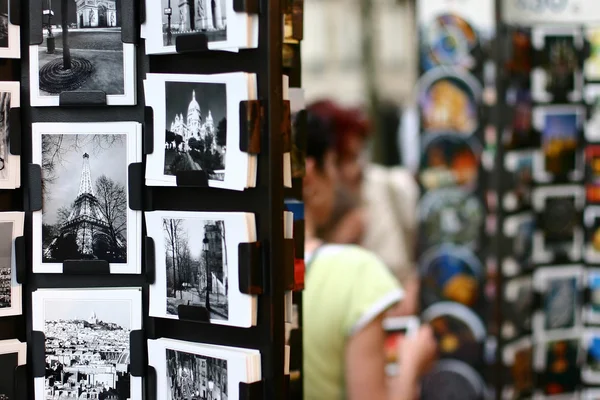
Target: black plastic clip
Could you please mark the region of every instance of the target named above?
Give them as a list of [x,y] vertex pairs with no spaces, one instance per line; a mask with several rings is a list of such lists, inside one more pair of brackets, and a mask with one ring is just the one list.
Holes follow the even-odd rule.
[[256,400],[264,398],[264,381],[260,380],[262,381],[257,381],[252,383],[248,383],[240,382],[239,385],[239,400]]
[[108,261],[104,260],[64,260],[63,263],[63,274],[70,275],[105,275],[110,274],[110,266]]
[[144,178],[144,169],[142,163],[131,163],[128,167],[128,181],[129,203],[129,209],[136,211],[142,211],[143,209]]
[[14,391],[15,399],[20,400],[29,400],[28,391],[28,370],[27,365],[18,365],[14,371]]
[[240,243],[238,246],[239,288],[241,293],[252,295],[259,295],[263,293],[264,289],[263,284],[264,280],[261,261],[262,256],[261,251],[262,247],[260,242],[254,242],[250,243]]
[[84,91],[76,90],[78,91],[71,91],[61,92],[59,96],[59,105],[62,107],[69,107],[92,106],[107,106],[107,96],[105,92],[100,90],[96,90]]
[[136,0],[121,0],[121,11],[121,39],[123,43],[129,43],[138,45],[139,41],[139,24],[136,18]]
[[25,210],[31,212],[38,211],[42,209],[42,179],[41,166],[37,164],[28,164],[28,169],[27,173],[28,175],[27,184],[28,190],[25,197]]
[[[29,45],[40,45],[44,42],[43,29],[43,1],[31,1],[28,8],[29,10]],[[22,0],[12,0],[11,3],[20,3]]]
[[144,114],[143,137],[143,152],[145,155],[152,154],[154,150],[154,115],[153,108],[146,106],[144,109]]
[[283,153],[291,152],[292,148],[292,136],[291,113],[290,100],[284,100],[283,104],[281,125],[281,130],[283,137]]
[[10,0],[10,5],[9,3],[10,11],[10,23],[13,25],[21,25],[21,6],[22,0]]
[[192,34],[188,34],[177,36],[175,41],[176,53],[201,52],[208,51],[208,38],[205,34],[201,33],[194,33]]
[[592,289],[589,287],[587,287],[583,290],[582,295],[582,302],[585,304],[587,304],[591,303],[592,297]]
[[293,238],[291,239],[284,239],[283,249],[284,253],[284,286],[286,290],[293,290],[295,282],[295,273],[294,275],[295,267],[295,242]]
[[145,239],[145,259],[146,273],[147,283],[152,284],[155,282],[156,276],[155,245],[154,241],[152,237],[146,236]]
[[23,236],[15,237],[15,253],[16,275],[16,279],[19,284],[23,284],[26,282],[27,272],[26,268],[27,254],[25,239]]
[[10,154],[15,155],[21,155],[22,130],[21,119],[21,109],[18,107],[14,107],[10,109],[9,118],[9,124],[10,128],[9,135],[9,148]]
[[261,134],[263,125],[264,109],[263,103],[259,100],[240,101],[239,113],[240,119],[240,151],[252,154],[259,154],[261,149]]
[[262,12],[261,5],[261,0],[233,0],[233,7],[235,12],[245,13],[250,14],[259,14]]
[[176,182],[177,186],[205,187],[209,187],[209,181],[208,176],[205,171],[201,170],[192,170],[190,171],[178,171],[176,174]]
[[157,400],[157,376],[156,369],[152,366],[146,366],[146,380],[147,384],[143,386],[145,390],[147,390],[143,398],[147,400]]
[[182,320],[197,322],[210,323],[210,313],[208,309],[202,306],[198,306],[184,305],[182,304],[178,306],[177,311],[179,319]]
[[542,294],[536,291],[536,292],[533,293],[532,300],[531,309],[534,310],[541,310],[542,308]]
[[31,331],[31,340],[29,346],[31,353],[33,361],[32,373],[35,378],[40,377],[45,377],[45,335],[42,331]]
[[143,377],[145,374],[147,362],[147,352],[145,351],[146,347],[146,341],[143,330],[134,330],[130,332],[130,358],[129,371],[132,376],[139,377]]
[[139,19],[139,23],[140,25],[146,22],[146,1],[144,0],[138,0]]

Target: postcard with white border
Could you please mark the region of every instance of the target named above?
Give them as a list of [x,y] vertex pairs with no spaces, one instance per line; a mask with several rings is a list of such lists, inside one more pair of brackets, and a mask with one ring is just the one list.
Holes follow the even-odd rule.
[[6,58],[17,59],[21,57],[20,44],[20,26],[14,25],[10,21],[10,0],[0,0],[0,58]]
[[165,211],[145,212],[147,235],[154,240],[156,273],[155,282],[150,287],[150,301],[149,316],[162,318],[179,319],[179,306],[192,306],[203,307],[207,309],[211,323],[243,327],[249,327],[256,324],[257,297],[242,293],[239,289],[239,261],[238,247],[240,243],[250,243],[256,241],[256,226],[254,214],[236,212],[226,213]]
[[0,260],[2,263],[0,266],[0,316],[19,315],[22,313],[22,287],[17,281],[15,249],[14,241],[18,237],[23,236],[24,222],[24,212],[0,212]]
[[[148,340],[148,364],[155,368],[157,377],[157,399],[170,399],[187,398],[192,399],[192,396],[181,397],[183,393],[195,393],[198,399],[240,399],[239,383],[252,383],[262,379],[261,362],[261,353],[256,350],[188,342],[163,338],[155,340]],[[186,371],[196,371],[194,375],[186,374]]]
[[[75,393],[89,393],[87,399],[104,392],[110,398],[122,400],[142,400],[142,378],[133,376],[129,374],[130,352],[130,332],[142,329],[142,293],[140,288],[124,288],[114,289],[96,288],[62,289],[38,289],[32,293],[32,329],[45,334],[45,363],[59,374],[64,364],[80,373],[98,376],[104,376],[102,380],[97,379],[86,385],[80,382],[63,385],[61,379],[52,380],[41,377],[34,379],[35,400],[45,400],[47,391],[63,389]],[[130,381],[130,388],[125,387],[119,380]],[[73,347],[70,343],[78,343],[77,348]],[[130,393],[129,398],[123,393]],[[52,388],[48,385],[54,381]]]
[[237,51],[244,48],[255,48],[258,44],[258,16],[234,11],[233,0],[189,0],[181,4],[166,0],[146,0],[146,22],[143,27],[142,31],[146,39],[146,54],[176,54],[176,41],[178,36],[190,34],[202,34],[206,36],[209,50]]
[[18,366],[26,364],[27,360],[26,361],[27,344],[14,339],[0,341],[0,371],[2,371],[0,378],[0,399],[7,399],[9,400],[19,398],[15,392],[15,371]]
[[62,263],[67,260],[104,260],[109,262],[111,273],[124,273],[135,274],[141,272],[141,257],[140,253],[142,213],[129,208],[128,171],[129,164],[141,161],[141,124],[134,122],[108,122],[104,123],[33,123],[32,128],[33,163],[42,165],[43,210],[33,212],[33,273],[59,273],[63,272]]
[[222,74],[201,75],[148,74],[144,85],[146,101],[146,105],[152,107],[154,112],[154,152],[147,156],[146,175],[146,185],[151,186],[175,186],[177,182],[176,173],[198,170],[206,172],[209,186],[226,189],[239,190],[256,186],[256,156],[240,151],[240,102],[257,99],[256,75],[242,72]]
[[[120,2],[108,1],[101,3],[85,1],[71,1],[62,3],[68,5],[68,10],[61,10],[61,1],[52,1],[52,26],[38,27],[43,30],[42,44],[29,46],[30,100],[32,106],[58,106],[60,93],[68,91],[102,91],[106,93],[107,106],[136,105],[136,52],[134,44],[122,42],[121,26],[130,22],[122,19]],[[68,24],[62,25],[63,16],[68,20]]]
[[10,114],[10,109],[20,107],[20,82],[12,82],[4,81],[0,83],[0,189],[13,189],[21,187],[20,170],[20,156],[11,154],[10,151],[10,131],[11,127]]

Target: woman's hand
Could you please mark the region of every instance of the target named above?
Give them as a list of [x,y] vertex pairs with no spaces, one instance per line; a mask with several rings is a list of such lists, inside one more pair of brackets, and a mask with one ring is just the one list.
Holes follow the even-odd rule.
[[400,366],[399,371],[400,374],[411,374],[415,379],[419,379],[428,372],[433,365],[437,358],[437,343],[432,328],[428,325],[422,325],[417,332],[410,336],[404,338],[400,344],[398,357]]

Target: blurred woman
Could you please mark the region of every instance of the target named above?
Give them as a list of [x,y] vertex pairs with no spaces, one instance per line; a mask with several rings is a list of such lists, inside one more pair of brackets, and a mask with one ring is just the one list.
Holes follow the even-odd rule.
[[430,327],[424,325],[415,336],[403,340],[399,352],[399,375],[388,385],[385,370],[386,357],[384,348],[385,336],[382,323],[385,312],[402,300],[404,293],[398,281],[376,255],[355,245],[328,245],[318,238],[317,232],[328,223],[335,204],[338,172],[334,138],[331,122],[309,111],[308,118],[306,172],[303,183],[303,196],[305,208],[306,288],[303,295],[304,389],[305,398],[318,400],[358,399],[381,400],[386,399],[413,400],[418,396],[419,380],[435,358],[436,344]]

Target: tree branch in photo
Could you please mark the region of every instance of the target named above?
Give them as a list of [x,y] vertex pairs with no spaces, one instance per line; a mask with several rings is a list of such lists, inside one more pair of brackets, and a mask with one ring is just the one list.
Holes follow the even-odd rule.
[[96,180],[95,188],[96,196],[98,200],[100,209],[109,226],[109,231],[113,246],[118,247],[118,242],[122,243],[123,247],[126,242],[127,215],[127,195],[124,186],[103,175]]

